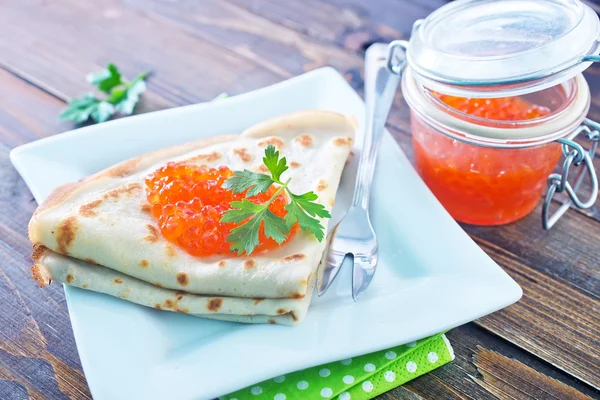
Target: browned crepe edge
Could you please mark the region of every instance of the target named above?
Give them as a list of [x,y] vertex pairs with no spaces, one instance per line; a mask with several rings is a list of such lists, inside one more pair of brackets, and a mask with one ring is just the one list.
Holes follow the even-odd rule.
[[[156,150],[124,161],[81,180],[77,182],[68,183],[57,187],[50,194],[38,207],[35,211],[29,223],[28,230],[30,232],[33,223],[37,214],[55,207],[61,204],[67,200],[74,194],[79,191],[85,189],[88,184],[104,178],[125,177],[140,170],[149,166],[146,161],[171,155],[176,156],[185,152],[210,146],[214,144],[230,141],[236,139],[240,135],[223,135],[221,136],[207,138],[196,141]],[[31,234],[29,232],[29,238],[31,239]]]

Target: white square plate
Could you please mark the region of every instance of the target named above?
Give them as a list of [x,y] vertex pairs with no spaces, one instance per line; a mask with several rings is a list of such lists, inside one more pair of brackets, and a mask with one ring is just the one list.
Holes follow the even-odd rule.
[[[423,183],[390,135],[385,133],[373,187],[371,207],[374,227],[379,239],[380,256],[378,271],[368,290],[356,304],[351,298],[350,265],[345,265],[332,288],[321,298],[314,298],[306,320],[296,327],[239,324],[208,320],[145,308],[116,298],[65,286],[74,333],[89,386],[95,399],[199,399],[215,397],[281,374],[394,346],[447,330],[502,308],[518,300],[522,293],[520,287],[474,243],[447,213]],[[207,136],[240,132],[251,125],[273,116],[305,109],[323,109],[353,115],[362,122],[365,104],[342,77],[332,68],[323,68],[260,90],[216,102],[189,106],[131,117],[84,128],[37,141],[12,150],[11,160],[28,185],[37,201],[41,202],[55,186],[79,179],[118,162],[145,152]],[[343,175],[331,226],[344,214],[351,198],[357,160],[355,156]]]

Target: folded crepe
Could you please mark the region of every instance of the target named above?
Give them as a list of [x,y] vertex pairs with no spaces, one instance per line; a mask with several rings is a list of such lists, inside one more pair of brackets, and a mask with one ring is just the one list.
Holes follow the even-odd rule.
[[[273,143],[285,157],[290,168],[284,175],[292,180],[289,187],[295,193],[313,191],[319,196],[317,201],[331,211],[343,168],[349,154],[356,125],[353,120],[336,113],[320,111],[304,111],[276,118],[251,127],[240,135],[221,136],[159,150],[124,162],[80,181],[59,187],[38,207],[29,224],[29,238],[34,245],[32,274],[42,286],[54,280],[85,289],[108,294],[146,306],[204,317],[238,322],[292,324],[303,320],[309,305],[317,269],[327,242],[318,242],[313,235],[302,231],[277,248],[261,254],[238,257],[233,254],[207,257],[194,257],[161,235],[146,198],[144,177],[170,161],[215,167],[224,165],[233,170],[247,169],[264,172],[262,161],[265,147]],[[320,221],[327,230],[328,219]]]

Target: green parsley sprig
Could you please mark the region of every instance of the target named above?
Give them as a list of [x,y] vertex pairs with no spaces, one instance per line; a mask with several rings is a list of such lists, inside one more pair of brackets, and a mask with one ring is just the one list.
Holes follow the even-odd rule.
[[86,121],[90,118],[97,123],[104,122],[117,112],[127,115],[131,115],[141,95],[146,89],[145,80],[150,72],[143,72],[130,81],[124,78],[116,66],[111,63],[103,70],[91,73],[87,77],[87,81],[107,96],[103,99],[96,98],[93,93],[87,93],[82,96],[73,99],[68,102],[68,106],[60,114],[59,119],[64,120],[71,120],[78,124]]
[[[246,198],[265,192],[274,184],[280,185],[278,189],[265,204],[256,204],[246,199],[231,202],[232,209],[226,212],[220,222],[244,223],[233,229],[227,239],[231,244],[230,251],[236,251],[239,256],[243,253],[250,255],[259,243],[259,229],[263,223],[265,236],[273,239],[279,244],[283,243],[287,238],[293,225],[298,223],[301,229],[314,235],[319,242],[325,237],[324,228],[316,217],[325,218],[331,218],[330,214],[323,205],[315,202],[318,196],[312,191],[299,195],[292,193],[288,186],[292,178],[282,181],[281,175],[288,169],[286,157],[279,157],[279,153],[273,145],[269,145],[265,150],[263,161],[271,175],[255,173],[246,169],[242,171],[235,171],[233,176],[223,183],[223,188],[231,190],[235,193],[241,193],[247,190]],[[290,203],[285,206],[287,213],[283,219],[270,211],[267,207],[284,191],[290,196]]]

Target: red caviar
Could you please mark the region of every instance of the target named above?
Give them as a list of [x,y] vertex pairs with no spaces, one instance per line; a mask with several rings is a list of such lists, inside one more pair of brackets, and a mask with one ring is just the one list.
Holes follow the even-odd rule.
[[457,110],[467,114],[491,120],[502,121],[520,121],[538,118],[546,115],[551,111],[547,107],[531,104],[519,97],[509,97],[485,99],[486,98],[464,98],[441,94],[436,95],[445,103],[451,107]]
[[[240,201],[245,197],[245,193],[234,194],[231,190],[222,188],[223,183],[235,173],[225,166],[210,169],[182,163],[169,163],[146,177],[147,198],[152,206],[151,211],[154,217],[158,219],[160,231],[167,240],[176,243],[190,254],[196,256],[207,256],[221,254],[231,254],[230,249],[231,244],[226,240],[231,230],[240,224],[219,222],[224,213],[231,209],[230,201]],[[283,208],[289,203],[286,196],[283,192],[269,205],[269,210],[282,218],[288,212]],[[262,225],[259,234],[259,244],[253,253],[260,253],[280,246],[274,240],[265,236]],[[267,192],[247,199],[258,204],[267,202],[279,188],[272,186]],[[297,231],[297,226],[293,226],[287,240]]]
[[[424,122],[417,114],[412,113],[412,126],[415,166],[424,181],[452,216],[459,221],[480,225],[495,225],[511,222],[525,216],[535,208],[539,201],[548,176],[554,168],[560,156],[560,147],[556,142],[533,147],[508,149],[483,147],[461,142],[440,133]],[[442,101],[451,107],[466,114],[497,121],[523,121],[541,117],[551,112],[547,108],[532,104],[518,97],[512,97],[489,99],[472,99],[436,94]]]

